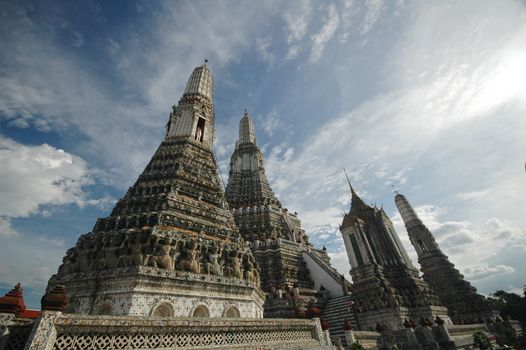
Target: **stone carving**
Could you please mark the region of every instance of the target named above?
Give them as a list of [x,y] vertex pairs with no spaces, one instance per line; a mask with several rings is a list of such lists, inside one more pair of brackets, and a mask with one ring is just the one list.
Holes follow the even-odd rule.
[[206,273],[209,274],[217,275],[222,276],[223,274],[223,267],[218,261],[221,256],[223,248],[223,245],[218,245],[220,246],[216,248],[215,246],[211,248],[208,254],[208,261],[206,264]]
[[245,279],[249,281],[249,282],[253,282],[256,286],[260,287],[260,276],[259,272],[252,262],[249,260],[247,260],[245,272]]
[[197,240],[194,239],[189,242],[188,247],[184,248],[184,254],[187,256],[179,262],[178,269],[191,272],[196,274],[201,272],[200,263],[198,259],[200,254],[200,246]]
[[117,266],[118,260],[118,255],[117,257],[118,252],[122,247],[115,245],[115,241],[116,237],[113,237],[107,234],[104,238],[103,250],[102,248],[103,255],[99,261],[99,269],[109,268],[113,268]]
[[127,246],[127,250],[129,253],[120,257],[119,265],[124,266],[140,266],[144,265],[145,259],[143,252],[144,243],[142,243],[140,237],[138,233],[135,233],[128,237],[125,243]]
[[228,275],[232,277],[239,278],[243,278],[243,272],[241,266],[241,253],[240,253],[236,251],[230,258],[230,260],[228,266]]
[[[172,245],[173,241],[172,237],[167,235],[161,240],[157,241],[157,251],[155,255],[148,255],[146,258],[145,265],[150,265],[150,266],[163,268],[169,270],[175,270],[175,260],[172,253],[177,250],[176,246]],[[174,244],[177,245],[178,242]]]

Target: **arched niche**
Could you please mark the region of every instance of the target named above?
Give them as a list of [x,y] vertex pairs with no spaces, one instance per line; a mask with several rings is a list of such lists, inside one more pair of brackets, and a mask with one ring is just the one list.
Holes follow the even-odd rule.
[[113,309],[111,305],[106,303],[105,303],[97,306],[95,313],[95,315],[113,315]]
[[237,307],[233,306],[228,306],[223,313],[223,317],[228,318],[240,318],[240,313]]
[[169,303],[165,302],[153,308],[152,313],[151,311],[151,316],[155,317],[172,318],[174,317],[174,311],[172,305]]
[[209,311],[207,307],[204,305],[199,305],[199,306],[195,308],[193,312],[192,317],[210,317]]

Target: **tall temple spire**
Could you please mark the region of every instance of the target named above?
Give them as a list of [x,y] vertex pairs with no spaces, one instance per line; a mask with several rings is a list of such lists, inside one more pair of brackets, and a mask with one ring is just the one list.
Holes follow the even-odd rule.
[[[410,238],[413,245],[419,254],[425,251],[435,250],[440,251],[439,247],[431,233],[422,222],[404,195],[397,193],[395,196],[395,203],[401,216],[406,228],[410,233]],[[420,230],[417,228],[423,228]],[[412,229],[418,229],[416,231]]]
[[[330,265],[329,258],[325,251],[314,248],[310,243],[297,214],[283,207],[270,187],[265,171],[263,155],[256,142],[254,123],[245,109],[239,124],[239,137],[231,157],[229,177],[225,193],[229,206],[234,214],[234,219],[242,236],[249,244],[261,270],[261,281],[264,291],[281,290],[294,286],[301,291],[303,303],[315,302],[319,296],[317,290],[322,283],[332,289],[332,296],[340,296],[343,291],[341,278]],[[265,303],[265,317],[291,317],[294,306],[279,298],[269,296]],[[309,271],[317,265],[314,276]],[[330,271],[328,276],[320,270]]]
[[424,279],[435,292],[446,307],[447,307],[454,322],[461,323],[472,323],[481,319],[485,319],[494,317],[494,312],[490,303],[481,295],[477,294],[475,289],[454,266],[440,248],[429,229],[424,225],[411,205],[404,195],[396,192],[395,201],[397,207],[403,220],[411,242],[417,253]]
[[244,111],[244,115],[240,122],[239,127],[239,144],[252,143],[256,143],[255,131],[253,122],[249,116],[249,115],[246,109]]
[[[213,93],[213,80],[211,72],[205,64],[194,69],[189,79],[184,93],[170,115],[166,136],[135,183],[117,203],[108,217],[98,219],[92,231],[80,237],[75,247],[68,251],[57,274],[50,278],[49,289],[58,284],[66,285],[72,300],[72,311],[79,313],[125,315],[152,315],[191,316],[183,305],[206,304],[212,317],[220,317],[226,310],[224,305],[234,305],[240,317],[262,317],[263,295],[259,288],[259,275],[254,257],[240,235],[232,213],[228,208],[223,190],[220,184],[213,148],[214,126]],[[167,305],[158,310],[160,300],[164,300]],[[206,296],[199,293],[206,289]]]
[[353,216],[367,208],[369,208],[365,202],[359,197],[351,183],[350,179],[345,169],[344,168],[344,173],[350,189],[351,193],[351,207],[348,215]]
[[[441,307],[438,298],[430,290],[427,284],[421,280],[396,232],[393,224],[383,209],[369,206],[364,203],[356,193],[347,176],[352,195],[351,211],[344,216],[340,229],[351,266],[351,275],[353,279],[353,296],[358,313],[358,318],[362,327],[374,327],[377,321],[378,313],[383,313],[388,328],[394,329],[401,328],[404,317],[418,318],[423,317],[432,317],[436,312],[447,318],[447,311]],[[407,294],[413,296],[408,299]],[[370,283],[374,280],[379,282]]]
[[245,108],[243,116],[240,121],[239,126],[239,137],[234,152],[231,157],[228,183],[225,190],[227,199],[231,208],[238,208],[246,206],[260,206],[272,205],[277,207],[281,207],[281,205],[275,196],[269,184],[265,173],[263,156],[256,142],[256,136],[253,122]]
[[213,92],[214,84],[212,74],[205,62],[202,66],[195,67],[186,85],[183,95],[179,101],[178,105],[173,107],[167,126],[166,138],[184,138],[212,149],[215,136],[215,130],[214,126],[215,118],[213,102]]

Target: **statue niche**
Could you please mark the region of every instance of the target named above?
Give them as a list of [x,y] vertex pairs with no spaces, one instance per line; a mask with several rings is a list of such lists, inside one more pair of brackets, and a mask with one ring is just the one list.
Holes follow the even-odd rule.
[[180,270],[187,271],[198,274],[200,273],[200,263],[198,259],[200,258],[200,245],[197,240],[194,239],[189,242],[188,247],[183,247],[183,251],[185,255],[185,258],[181,259],[177,265],[177,269]]
[[122,247],[117,245],[115,237],[106,234],[103,238],[103,246],[101,250],[101,256],[97,263],[99,269],[112,268],[116,267],[118,262],[118,258],[117,253]]
[[141,242],[140,232],[133,232],[125,241],[122,245],[126,246],[125,250],[129,254],[120,256],[118,263],[118,266],[143,266],[145,261],[145,257],[143,251],[145,246],[149,245],[149,241],[144,242],[146,243]]
[[156,240],[154,244],[156,253],[155,255],[147,255],[145,262],[145,265],[163,268],[169,270],[175,270],[175,257],[172,253],[177,251],[178,246],[180,242],[174,242],[173,238],[166,234],[161,240]]
[[219,258],[221,257],[223,249],[223,245],[221,243],[218,247],[214,245],[210,248],[209,249],[207,256],[208,258],[208,262],[206,262],[206,273],[216,275],[223,276],[223,267],[219,262]]
[[231,277],[242,278],[243,278],[243,273],[241,265],[241,253],[237,251],[235,251],[229,262],[229,273]]
[[250,260],[248,257],[245,266],[245,277],[247,281],[254,283],[259,289],[260,285],[260,274],[258,270]]

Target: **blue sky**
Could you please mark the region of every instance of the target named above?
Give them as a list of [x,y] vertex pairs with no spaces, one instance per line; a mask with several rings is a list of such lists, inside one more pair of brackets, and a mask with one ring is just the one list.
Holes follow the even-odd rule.
[[197,1],[92,1],[2,1],[0,9],[0,230],[0,294],[21,280],[29,306],[37,307],[49,276],[56,271],[64,254],[80,234],[90,231],[97,217],[107,216],[115,201],[131,186],[161,141],[171,106],[177,102],[192,69],[207,59],[215,77],[216,147],[222,175],[228,174],[227,164],[237,136],[238,123],[246,107],[255,121],[258,142],[265,155],[267,172],[272,186],[284,205],[298,212],[313,243],[327,246],[336,267],[343,272],[349,269],[338,228],[350,199],[343,172],[346,167],[359,194],[370,204],[384,205],[416,265],[416,256],[394,206],[392,184],[408,197],[457,268],[482,292],[487,294],[499,289],[519,291],[526,282],[526,219],[524,215],[526,127],[526,4],[522,1],[267,1],[263,2]]

